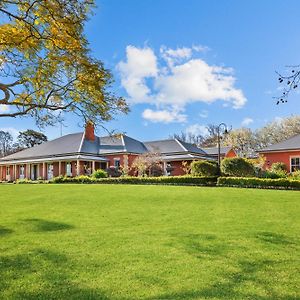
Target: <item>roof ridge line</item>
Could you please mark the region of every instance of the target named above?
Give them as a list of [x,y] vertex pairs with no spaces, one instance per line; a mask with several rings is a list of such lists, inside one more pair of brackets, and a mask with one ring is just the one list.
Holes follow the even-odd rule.
[[85,136],[85,132],[82,133],[82,138],[79,146],[78,153],[80,153],[84,142]]
[[187,151],[189,150],[176,138],[174,140],[185,150],[183,151],[189,152],[191,151]]

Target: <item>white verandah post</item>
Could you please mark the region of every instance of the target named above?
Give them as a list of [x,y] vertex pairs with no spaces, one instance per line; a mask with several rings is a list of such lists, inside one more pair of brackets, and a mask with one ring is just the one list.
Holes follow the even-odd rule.
[[77,168],[76,173],[78,177],[80,174],[80,162],[81,161],[77,160]]

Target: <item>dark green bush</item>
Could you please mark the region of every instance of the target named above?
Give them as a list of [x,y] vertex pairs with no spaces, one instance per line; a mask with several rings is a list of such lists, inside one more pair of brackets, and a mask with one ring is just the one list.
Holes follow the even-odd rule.
[[254,178],[246,177],[219,177],[217,183],[218,186],[222,186],[245,187],[247,188],[252,187],[260,188],[281,189],[300,189],[300,180],[294,180],[283,178],[274,179],[264,178],[258,178],[252,177]]
[[170,185],[187,185],[210,186],[215,186],[217,181],[217,177],[215,176],[202,177],[196,176],[174,176],[152,177],[117,177],[103,178],[97,179],[92,177],[84,176],[79,176],[77,177],[57,177],[52,180],[51,183],[78,183],[101,184],[147,184]]
[[219,175],[219,170],[218,163],[215,161],[200,160],[198,161],[193,161],[191,165],[191,171],[192,175],[197,176],[215,176]]
[[266,178],[276,179],[281,178],[286,178],[287,176],[287,172],[283,171],[275,171],[277,172],[273,171],[266,170],[262,172],[262,176],[259,177]]
[[255,176],[255,168],[253,164],[246,159],[237,157],[233,157],[235,158],[226,158],[222,160],[221,165],[221,173],[228,176],[243,177],[251,177]]
[[107,178],[108,176],[107,172],[101,169],[99,169],[95,171],[94,172],[92,175],[92,177],[97,178]]

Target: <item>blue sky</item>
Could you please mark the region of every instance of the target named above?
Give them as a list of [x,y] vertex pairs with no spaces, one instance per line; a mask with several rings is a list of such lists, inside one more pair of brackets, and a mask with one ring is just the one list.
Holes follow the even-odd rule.
[[[285,66],[299,64],[300,42],[299,36],[300,20],[299,15],[300,1],[258,0],[245,1],[231,0],[162,0],[99,0],[94,15],[86,26],[86,33],[94,56],[104,61],[106,67],[112,70],[115,78],[114,91],[128,99],[132,111],[126,116],[118,116],[115,121],[105,124],[107,128],[125,132],[132,137],[143,140],[151,140],[165,138],[173,133],[182,131],[203,132],[206,124],[224,122],[236,128],[244,125],[253,129],[277,118],[299,113],[299,93],[292,95],[287,104],[276,106],[272,97],[279,94],[277,78],[274,70],[283,71]],[[0,119],[0,127],[15,130],[23,130],[36,127],[31,119],[8,119]],[[80,131],[80,120],[74,117],[68,117],[63,134]],[[47,127],[44,132],[51,138],[60,136],[60,127]],[[99,127],[98,134],[106,134]]]

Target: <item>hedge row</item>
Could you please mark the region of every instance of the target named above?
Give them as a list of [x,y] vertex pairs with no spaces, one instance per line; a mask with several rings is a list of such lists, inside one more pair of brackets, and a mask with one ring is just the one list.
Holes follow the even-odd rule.
[[215,186],[217,182],[217,176],[212,177],[186,176],[176,176],[154,177],[121,177],[113,178],[115,177],[107,178],[101,178],[97,179],[92,177],[84,176],[77,177],[56,177],[50,182],[55,183],[78,183],[101,184],[148,184],[171,185],[185,185],[208,186]]
[[280,189],[291,189],[300,190],[300,180],[296,180],[284,178],[274,179],[265,178],[245,177],[219,177],[217,181],[217,185],[220,186],[234,187],[255,188]]

